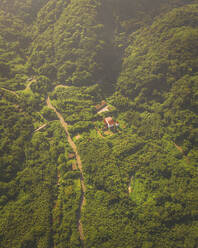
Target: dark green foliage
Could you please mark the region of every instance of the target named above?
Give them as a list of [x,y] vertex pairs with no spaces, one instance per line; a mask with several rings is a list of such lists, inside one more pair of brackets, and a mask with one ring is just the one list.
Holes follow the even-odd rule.
[[46,106],[42,109],[42,114],[44,118],[50,121],[58,119],[57,118],[57,117],[53,110],[52,110]]
[[51,242],[51,229],[50,225],[51,219],[51,211],[53,199],[53,186],[55,178],[55,168],[52,160],[46,150],[49,146],[48,141],[41,135],[37,134],[31,139],[33,129],[32,118],[21,110],[20,104],[16,101],[14,105],[2,95],[1,106],[1,152],[0,150],[1,158],[1,175],[0,179],[1,195],[0,221],[1,243],[1,247],[27,247],[27,245],[35,244],[31,247],[49,247]]
[[10,68],[8,64],[4,63],[0,63],[0,74],[1,72],[0,76],[3,77],[7,77],[7,79],[10,75]]
[[40,93],[42,95],[46,95],[47,93],[51,88],[51,81],[45,76],[39,76],[36,80],[36,82],[31,84],[31,86],[30,86],[32,91],[34,92],[32,93]]
[[[179,141],[179,145],[187,138],[192,137],[190,133],[196,128],[192,121],[195,117],[196,100],[195,93],[197,90],[197,70],[196,66],[197,62],[197,46],[196,48],[197,32],[196,26],[197,20],[197,5],[189,5],[188,7],[175,9],[163,17],[156,20],[151,27],[138,32],[135,37],[133,43],[126,49],[126,57],[124,58],[123,69],[118,81],[119,92],[114,95],[113,101],[117,107],[123,110],[123,105],[126,100],[126,109],[132,108],[148,114],[147,118],[152,126],[153,125],[152,118],[152,114],[154,122],[161,122],[162,125],[171,126],[172,130],[171,135],[175,136],[174,140]],[[186,125],[191,123],[191,127]],[[121,105],[118,105],[119,101]]]
[[[16,176],[17,171],[23,168],[22,164],[24,163],[24,145],[26,141],[29,137],[31,133],[32,128],[32,121],[30,116],[25,115],[25,113],[20,111],[20,105],[15,105],[8,101],[3,100],[2,98],[1,103],[1,116],[0,120],[1,134],[1,174],[0,179],[4,182],[8,182]],[[1,97],[5,96],[2,93]]]

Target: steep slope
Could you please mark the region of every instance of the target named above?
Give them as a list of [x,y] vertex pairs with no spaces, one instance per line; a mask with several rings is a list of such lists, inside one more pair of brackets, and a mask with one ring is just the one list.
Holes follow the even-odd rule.
[[0,38],[0,85],[12,89],[22,89],[26,81],[28,72],[25,65],[27,61],[28,48],[32,41],[32,26],[37,16],[39,9],[47,2],[46,0],[40,1],[31,1],[27,0],[21,1],[13,0],[9,1],[5,1],[1,0],[0,3],[1,8],[0,13],[0,27],[1,31]]
[[115,105],[121,110],[125,108],[133,111],[142,112],[150,114],[158,113],[164,126],[171,126],[167,131],[173,138],[181,144],[186,144],[186,153],[191,147],[197,143],[194,136],[196,125],[196,119],[197,99],[196,95],[198,82],[197,71],[197,53],[198,49],[197,45],[198,33],[197,31],[198,19],[197,13],[198,9],[198,5],[189,5],[181,8],[175,9],[163,17],[156,20],[151,27],[139,30],[137,33],[132,35],[133,43],[127,48],[123,63],[123,69],[118,81],[117,85],[119,89],[115,98]]
[[74,1],[59,1],[55,3],[51,0],[38,14],[36,38],[32,45],[33,46],[29,63],[29,67],[33,68],[37,73],[45,75],[53,79],[57,79],[62,82],[69,84],[80,86],[85,85],[90,85],[94,83],[102,83],[108,81],[109,84],[114,76],[107,70],[106,66],[114,63],[114,57],[113,50],[108,42],[112,42],[107,37],[102,17],[103,8],[100,1]]
[[1,172],[0,181],[0,241],[1,247],[47,247],[53,242],[51,233],[52,229],[51,225],[52,205],[55,191],[53,186],[56,182],[56,168],[54,164],[55,159],[46,151],[49,149],[54,150],[53,145],[46,136],[38,133],[33,134],[33,123],[36,121],[27,112],[27,102],[14,92],[4,90],[0,89],[0,130],[1,134],[0,141],[0,168]]
[[24,23],[29,25],[30,24],[34,21],[37,16],[37,12],[38,12],[40,8],[48,2],[48,0],[34,0],[36,1],[28,0],[21,0],[23,1],[17,0],[12,0],[8,1],[2,0],[0,1],[1,9],[2,10],[8,14],[8,13],[12,15],[17,18],[20,18]]

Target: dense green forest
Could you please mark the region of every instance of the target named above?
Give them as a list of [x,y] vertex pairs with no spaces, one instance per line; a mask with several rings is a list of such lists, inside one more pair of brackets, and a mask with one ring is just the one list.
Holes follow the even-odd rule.
[[[198,248],[198,243],[198,74],[198,0],[27,0],[0,0],[0,202],[0,248],[7,248]],[[111,128],[106,127],[103,120],[110,116],[117,125]]]

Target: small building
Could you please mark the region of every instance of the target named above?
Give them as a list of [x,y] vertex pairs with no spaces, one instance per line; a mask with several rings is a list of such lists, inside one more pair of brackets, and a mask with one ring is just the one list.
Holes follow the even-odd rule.
[[116,122],[111,118],[113,117],[108,117],[104,119],[104,122],[107,128],[112,128],[120,126],[119,125],[119,124],[116,120]]
[[97,112],[98,111],[99,111],[103,108],[107,106],[107,104],[104,100],[102,101],[101,102],[101,103],[95,106]]
[[72,170],[74,171],[78,169],[77,166],[76,161],[73,161],[72,164]]
[[31,77],[27,79],[27,82],[29,82],[33,80],[33,77]]

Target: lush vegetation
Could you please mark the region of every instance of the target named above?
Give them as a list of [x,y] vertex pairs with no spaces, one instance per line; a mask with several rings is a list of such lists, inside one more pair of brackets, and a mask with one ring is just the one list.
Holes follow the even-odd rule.
[[[73,248],[78,247],[97,248],[138,248],[196,248],[198,244],[198,170],[198,123],[197,114],[198,104],[198,5],[196,0],[57,0],[28,1],[14,0],[7,1],[0,0],[0,162],[0,248]],[[65,119],[72,139],[75,143],[82,162],[83,174],[79,169],[75,152],[69,144],[64,130],[59,119],[60,115]],[[109,116],[119,123],[119,127],[107,130],[102,119]],[[104,99],[110,111],[98,114],[96,106]],[[86,187],[85,194],[85,203],[81,209],[82,195],[82,176]],[[79,230],[79,219],[82,224],[85,239],[83,243]],[[59,114],[52,110],[46,102],[48,97]]]

